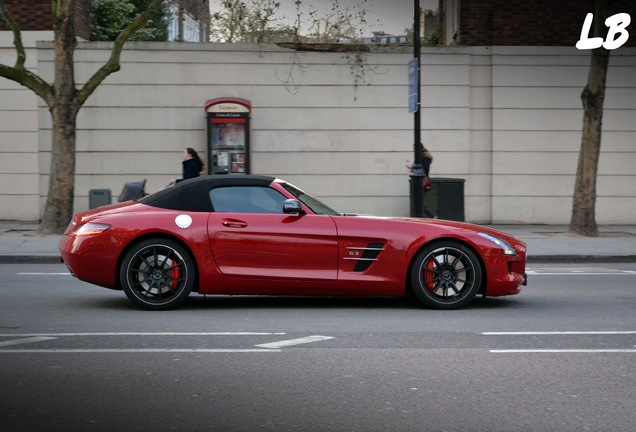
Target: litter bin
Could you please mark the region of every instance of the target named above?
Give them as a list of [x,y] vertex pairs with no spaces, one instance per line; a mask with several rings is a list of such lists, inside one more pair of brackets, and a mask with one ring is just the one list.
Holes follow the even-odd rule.
[[427,208],[428,208],[441,219],[460,221],[465,221],[464,206],[464,185],[465,179],[449,178],[435,178],[431,177],[431,189],[425,193],[424,202]]
[[89,192],[89,209],[93,209],[102,206],[106,205],[110,205],[112,202],[111,194],[111,190],[107,189],[90,189]]

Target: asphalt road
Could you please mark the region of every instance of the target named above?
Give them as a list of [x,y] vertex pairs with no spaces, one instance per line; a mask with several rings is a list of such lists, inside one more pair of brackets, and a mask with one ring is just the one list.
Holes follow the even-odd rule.
[[633,431],[636,416],[636,264],[599,264],[591,265],[536,265],[529,267],[529,286],[517,297],[479,300],[465,310],[446,312],[423,309],[410,299],[211,297],[192,296],[184,308],[168,312],[149,312],[136,309],[122,293],[75,281],[60,265],[0,265],[0,430],[25,431],[485,431]]

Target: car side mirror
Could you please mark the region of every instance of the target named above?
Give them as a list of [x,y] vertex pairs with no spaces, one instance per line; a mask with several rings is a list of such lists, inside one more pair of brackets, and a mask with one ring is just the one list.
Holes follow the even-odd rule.
[[293,199],[287,199],[283,204],[283,213],[285,214],[296,215],[305,214],[305,212],[302,208],[302,204],[297,200]]

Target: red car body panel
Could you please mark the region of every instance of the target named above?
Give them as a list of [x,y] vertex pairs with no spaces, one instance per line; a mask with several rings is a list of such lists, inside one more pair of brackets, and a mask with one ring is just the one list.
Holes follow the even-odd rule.
[[[123,257],[131,246],[142,239],[152,237],[166,237],[176,240],[189,250],[196,264],[197,282],[194,290],[201,294],[316,295],[343,295],[402,296],[408,291],[410,266],[418,251],[433,241],[453,239],[466,244],[482,259],[487,296],[517,295],[525,281],[526,246],[523,242],[505,233],[485,227],[456,222],[427,219],[321,215],[315,214],[303,204],[305,214],[229,213],[160,208],[132,201],[76,214],[60,243],[61,257],[79,280],[119,290],[119,266]],[[76,235],[76,229],[89,222],[110,225],[109,229],[97,235]],[[496,236],[514,247],[517,255],[505,255],[503,250],[477,232]],[[269,186],[290,199],[296,198],[275,180]],[[182,215],[190,216],[191,224],[181,228],[175,221]]]
[[337,256],[338,240],[335,222],[328,216],[308,215],[291,216],[283,214],[257,214],[211,213],[208,222],[208,235],[215,259],[221,273],[229,277],[267,279],[300,280],[313,280],[331,282],[337,281]]

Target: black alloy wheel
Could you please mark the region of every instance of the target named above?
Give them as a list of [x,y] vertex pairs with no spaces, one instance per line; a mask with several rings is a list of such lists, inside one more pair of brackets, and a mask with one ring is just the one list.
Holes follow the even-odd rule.
[[188,252],[180,244],[168,239],[147,239],[132,247],[123,259],[120,269],[120,281],[124,291],[131,301],[146,310],[166,310],[173,309],[181,305],[188,297],[194,286],[195,274],[193,262]]
[[421,303],[431,308],[448,310],[461,308],[469,304],[474,298],[480,289],[482,277],[482,270],[480,262],[475,253],[468,247],[461,243],[449,240],[435,243],[426,247],[419,252],[415,259],[411,272],[411,280],[414,293]]

